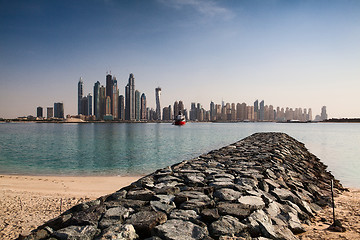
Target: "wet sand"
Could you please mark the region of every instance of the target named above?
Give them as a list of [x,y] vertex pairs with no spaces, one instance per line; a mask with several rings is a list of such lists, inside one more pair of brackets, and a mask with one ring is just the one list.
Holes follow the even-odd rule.
[[[64,211],[76,204],[94,199],[113,192],[139,179],[142,176],[124,177],[113,176],[107,177],[66,177],[44,176],[22,176],[0,175],[0,239],[13,239],[19,236],[19,234],[27,234],[33,229],[47,221],[57,216]],[[308,231],[298,236],[301,240],[316,239],[360,239],[360,189],[350,189],[350,192],[346,192],[335,199],[336,205],[336,217],[340,220],[347,231],[343,233],[333,232],[326,229],[332,224],[332,209],[328,208],[319,212],[311,226],[304,225]]]

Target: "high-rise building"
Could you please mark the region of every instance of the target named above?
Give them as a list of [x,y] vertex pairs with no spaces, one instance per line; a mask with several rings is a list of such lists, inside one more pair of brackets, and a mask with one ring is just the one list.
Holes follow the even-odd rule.
[[92,115],[92,95],[89,93],[87,96],[87,115],[90,116]]
[[118,112],[119,116],[118,119],[121,120],[125,120],[125,100],[123,95],[120,95],[119,98],[119,108]]
[[100,83],[101,82],[97,81],[94,86],[94,102],[93,106],[94,110],[94,114],[97,120],[101,119],[101,110],[100,105],[101,107],[100,96]]
[[159,87],[158,86],[155,90],[156,106],[156,120],[161,120],[161,108],[160,104],[161,88]]
[[313,120],[312,115],[312,110],[313,109],[309,108],[308,113],[308,120],[311,121]]
[[255,121],[258,121],[259,119],[259,104],[257,99],[254,103],[254,115]]
[[110,96],[106,96],[106,101],[105,112],[105,116],[112,116],[111,111],[112,106],[111,104],[111,100]]
[[178,106],[178,110],[181,111],[182,114],[184,114],[184,110],[185,110],[183,101],[180,100]]
[[81,106],[81,101],[83,97],[83,81],[81,76],[78,83],[78,115],[83,114]]
[[146,97],[144,93],[142,93],[141,98],[141,112],[140,116],[141,120],[147,120],[147,108]]
[[115,77],[113,79],[112,93],[111,102],[112,106],[112,110],[111,111],[114,119],[118,119],[118,108],[119,92],[117,84],[117,81]]
[[137,89],[135,92],[135,119],[136,121],[140,121],[141,106],[140,97],[140,93]]
[[49,119],[53,117],[54,110],[53,107],[47,107],[47,119]]
[[103,86],[102,85],[99,89],[99,93],[100,109],[100,119],[103,119],[106,114],[106,88]]
[[210,106],[210,120],[212,121],[216,120],[216,118],[215,105],[213,101],[211,101]]
[[[259,115],[258,120],[260,121],[264,121],[265,119],[265,108],[264,101],[263,99],[260,103]],[[254,110],[255,112],[255,109]]]
[[175,101],[174,104],[173,108],[174,110],[174,117],[178,115],[179,113],[179,105],[178,101]]
[[111,99],[113,91],[113,79],[111,74],[107,74],[106,77],[106,96],[109,96],[110,98]]
[[321,110],[321,120],[323,121],[328,119],[328,116],[326,110],[326,106],[323,106]]
[[57,118],[64,118],[64,108],[63,103],[57,102],[59,103],[54,103],[54,117]]
[[134,76],[132,72],[129,77],[129,79],[128,83],[125,88],[125,119],[127,120],[134,121],[135,119],[135,91]]
[[197,116],[196,103],[192,102],[191,104],[190,115],[190,121],[196,121]]
[[38,118],[42,118],[43,116],[43,108],[41,107],[37,107],[37,116]]

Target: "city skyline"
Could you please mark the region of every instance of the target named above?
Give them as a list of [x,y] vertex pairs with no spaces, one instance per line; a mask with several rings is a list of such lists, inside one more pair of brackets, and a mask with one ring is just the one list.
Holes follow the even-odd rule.
[[[360,29],[358,25],[360,18],[360,1],[232,1],[192,0],[186,1],[164,0],[119,2],[110,1],[0,1],[0,54],[0,118],[12,118],[36,114],[36,107],[41,106],[45,109],[56,102],[64,102],[65,114],[76,115],[78,111],[76,83],[81,75],[84,81],[84,96],[93,92],[94,83],[103,81],[105,72],[113,72],[119,86],[125,86],[130,72],[136,74],[137,85],[146,95],[147,106],[156,107],[154,88],[161,85],[161,107],[171,105],[177,99],[181,99],[189,110],[191,102],[200,103],[208,109],[209,102],[250,103],[258,99],[276,106],[308,107],[313,109],[313,116],[321,114],[321,106],[327,106],[328,118],[355,118],[360,116],[357,93],[360,86],[360,70],[358,66],[360,59]],[[125,94],[123,89],[119,87],[120,94]]]

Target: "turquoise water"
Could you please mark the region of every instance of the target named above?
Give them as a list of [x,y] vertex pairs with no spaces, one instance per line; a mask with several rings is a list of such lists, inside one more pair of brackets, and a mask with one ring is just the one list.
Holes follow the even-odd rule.
[[329,170],[346,186],[353,187],[360,187],[360,124],[345,123],[313,123],[309,124],[281,123],[188,123],[182,127],[174,126],[170,124],[144,124],[140,123],[134,124],[105,124],[99,123],[93,124],[19,123],[0,123],[0,173],[7,174],[56,175],[123,175],[146,174],[158,169],[221,147],[237,141],[255,132],[275,131],[284,132],[306,144],[307,148],[329,166]]

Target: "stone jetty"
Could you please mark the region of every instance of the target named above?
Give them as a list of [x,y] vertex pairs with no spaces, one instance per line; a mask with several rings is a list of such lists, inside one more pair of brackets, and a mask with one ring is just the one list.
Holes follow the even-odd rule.
[[69,239],[97,239],[101,240],[110,239],[186,240],[197,239],[209,240],[214,239],[229,240],[252,239],[298,239],[297,234],[304,232],[303,224],[310,224],[317,211],[331,203],[330,183],[333,179],[336,195],[346,189],[326,170],[326,166],[315,156],[308,151],[303,144],[283,133],[256,133],[240,141],[225,147],[156,171],[121,189],[114,193],[89,202],[77,205],[36,229],[28,236],[21,236],[17,239],[58,239],[62,240]]

